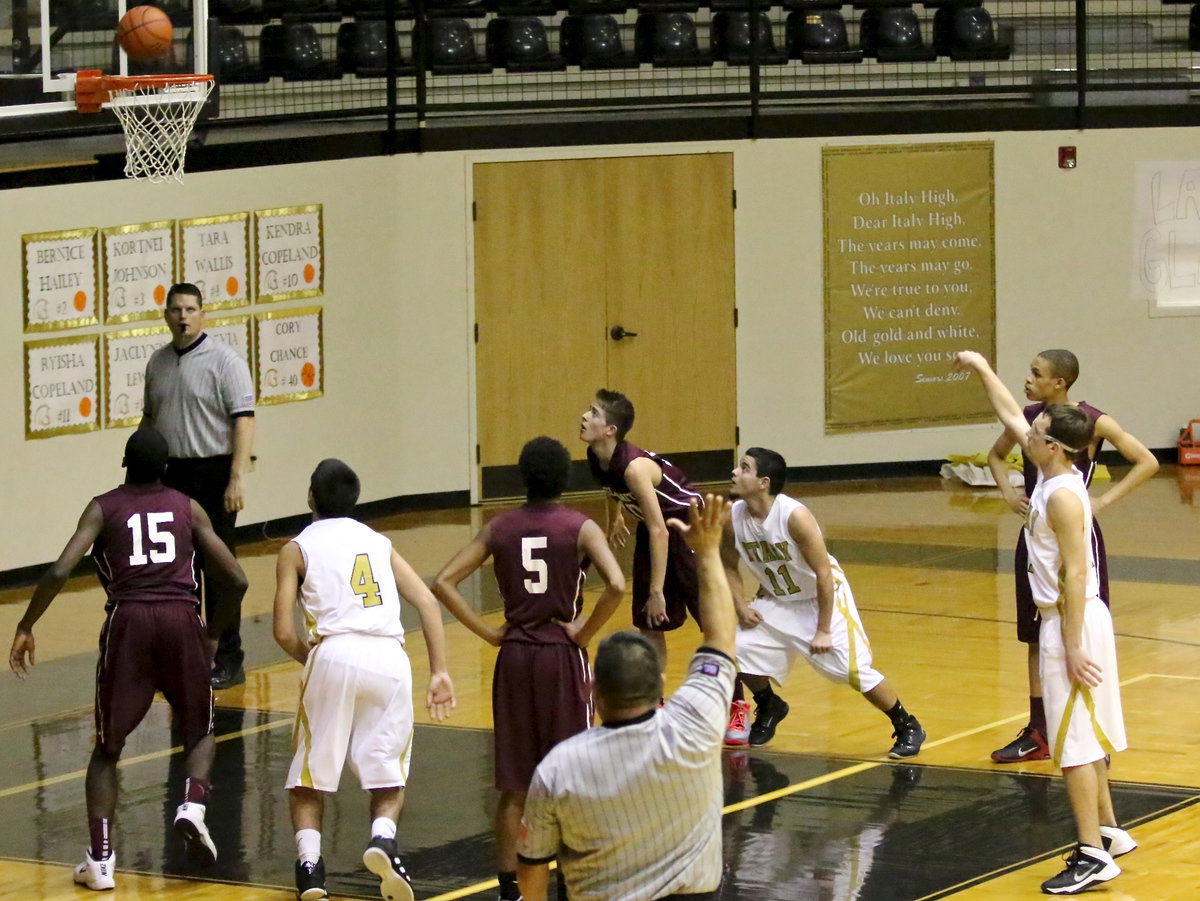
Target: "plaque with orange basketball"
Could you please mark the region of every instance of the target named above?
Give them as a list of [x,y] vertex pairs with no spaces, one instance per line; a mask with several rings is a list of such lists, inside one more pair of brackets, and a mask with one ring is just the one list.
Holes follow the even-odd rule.
[[225,309],[246,306],[250,301],[248,237],[249,233],[249,212],[241,212],[205,217],[179,220],[179,235],[181,280],[195,285],[201,289],[205,310]]
[[81,327],[98,323],[97,297],[96,228],[81,228],[61,231],[22,235],[22,258],[24,305],[24,331],[29,332],[59,330]]
[[141,421],[144,396],[144,381],[147,362],[152,354],[171,340],[169,329],[164,324],[109,331],[102,335],[103,356],[105,363],[104,403],[106,428],[119,428],[136,427]]
[[94,335],[67,338],[57,338],[24,342],[26,439],[40,439],[66,434],[93,431],[99,429],[99,370],[98,337]]
[[269,302],[313,297],[323,295],[323,239],[322,206],[317,204],[254,211],[255,230],[257,302]]
[[162,317],[166,294],[175,277],[175,224],[172,219],[101,229],[101,254],[104,285],[106,323],[113,324]]
[[256,347],[256,369],[259,406],[312,399],[323,395],[323,309],[319,307],[262,312],[255,315]]

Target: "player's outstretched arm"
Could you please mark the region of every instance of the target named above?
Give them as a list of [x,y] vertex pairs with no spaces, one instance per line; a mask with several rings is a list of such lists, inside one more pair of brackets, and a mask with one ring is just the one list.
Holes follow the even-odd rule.
[[588,617],[563,624],[563,628],[579,647],[586,648],[595,636],[619,606],[625,590],[625,581],[619,565],[608,544],[604,533],[596,523],[589,519],[582,525],[577,541],[577,546],[584,556],[592,561],[605,583],[605,588]]
[[720,547],[722,563],[734,602],[737,619],[742,629],[752,628],[762,621],[762,615],[750,605],[749,600],[745,598],[743,583],[740,570],[740,556],[736,546],[736,537],[731,519],[726,519],[723,526]]
[[1091,551],[1085,541],[1083,504],[1075,494],[1065,488],[1053,492],[1047,501],[1047,520],[1056,537],[1063,565],[1063,596],[1064,607],[1061,624],[1063,642],[1068,674],[1073,683],[1093,687],[1101,683],[1102,673],[1100,666],[1084,655],[1082,644],[1087,571]]
[[989,451],[987,457],[989,469],[1003,498],[1013,511],[1024,518],[1028,509],[1028,500],[1022,488],[1013,487],[1009,475],[1010,469],[1006,458],[1019,443],[1006,427]]
[[305,572],[305,562],[300,546],[291,540],[281,549],[277,559],[276,574],[276,590],[273,607],[273,633],[277,644],[297,662],[305,664],[311,648],[307,641],[301,639],[296,630],[294,609],[297,601],[299,586]]
[[667,622],[666,603],[664,594],[669,538],[666,524],[659,505],[654,483],[661,473],[659,465],[649,458],[641,457],[630,462],[625,472],[625,479],[638,504],[648,534],[650,553],[650,569],[649,592],[645,608],[647,620],[653,626]]
[[815,633],[810,643],[813,653],[823,653],[832,649],[832,617],[835,603],[833,575],[827,548],[819,526],[811,512],[804,507],[797,507],[789,516],[788,525],[789,533],[799,549],[805,561],[815,574],[818,605],[818,620]]
[[689,521],[686,525],[672,518],[669,526],[681,532],[696,556],[698,567],[700,616],[705,646],[732,657],[735,653],[735,638],[737,621],[732,594],[725,572],[720,549],[724,524],[729,515],[729,502],[724,498],[709,494],[705,498],[703,511],[693,499],[689,512]]
[[43,574],[36,587],[25,613],[17,625],[9,658],[10,668],[19,679],[24,679],[28,672],[28,668],[36,663],[35,643],[32,629],[65,584],[74,568],[93,545],[103,526],[103,513],[98,501],[92,500],[82,513],[75,530],[58,558]]
[[191,500],[193,546],[201,551],[205,574],[226,587],[228,591],[219,593],[218,608],[214,610],[210,621],[206,624],[209,638],[215,641],[226,629],[238,625],[234,620],[240,602],[248,588],[248,580],[242,568],[227,545],[216,535],[208,515],[196,501]]
[[430,666],[430,679],[426,695],[426,706],[434,720],[440,722],[446,719],[456,704],[453,685],[447,670],[444,633],[439,604],[429,589],[412,568],[393,547],[391,559],[393,573],[400,596],[415,607],[419,614]]
[[1119,482],[1114,483],[1104,494],[1092,500],[1093,512],[1097,512],[1127,495],[1156,473],[1160,467],[1158,461],[1145,445],[1130,433],[1125,431],[1111,416],[1105,414],[1095,422],[1095,437],[1108,441],[1133,467]]
[[1014,436],[1024,451],[1028,425],[1024,419],[1021,407],[982,355],[973,351],[961,351],[956,356],[955,369],[973,371],[979,375],[986,391],[990,402],[999,419],[1010,435]]
[[481,567],[491,554],[488,545],[491,530],[487,525],[465,546],[457,552],[436,576],[432,585],[433,594],[455,618],[475,634],[493,646],[499,646],[504,633],[504,628],[497,629],[486,622],[479,612],[475,611],[459,590],[458,585]]

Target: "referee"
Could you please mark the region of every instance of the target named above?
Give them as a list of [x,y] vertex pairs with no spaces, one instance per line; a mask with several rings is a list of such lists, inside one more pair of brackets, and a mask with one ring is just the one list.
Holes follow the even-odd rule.
[[692,659],[686,681],[661,709],[662,679],[655,650],[647,640],[635,632],[620,632],[601,642],[595,659],[594,694],[602,724],[555,746],[538,766],[526,802],[518,851],[518,876],[524,901],[547,901],[549,862],[557,857],[571,901],[709,901],[716,898],[722,871],[720,754],[736,670],[733,658],[737,617],[718,551],[729,503],[709,494],[700,513],[693,500],[688,525],[673,521],[697,557],[703,643]]
[[[236,514],[244,507],[244,478],[251,460],[255,426],[253,385],[247,364],[231,347],[205,333],[201,289],[190,283],[173,284],[167,295],[164,316],[171,333],[171,343],[157,350],[148,361],[145,375],[142,425],[155,426],[167,439],[170,455],[163,483],[195,499],[209,516],[216,534],[234,551]],[[229,628],[220,636],[211,679],[212,688],[226,688],[245,682],[240,632],[241,599],[229,598],[224,603],[233,605]],[[209,622],[221,603],[221,586],[204,577],[205,616]]]

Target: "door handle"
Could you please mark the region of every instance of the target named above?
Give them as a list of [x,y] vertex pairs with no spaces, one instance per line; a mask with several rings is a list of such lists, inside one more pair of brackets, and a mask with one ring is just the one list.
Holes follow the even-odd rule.
[[626,331],[621,325],[616,325],[611,328],[609,334],[613,341],[620,341],[628,337],[630,338],[637,337],[638,333],[630,331]]

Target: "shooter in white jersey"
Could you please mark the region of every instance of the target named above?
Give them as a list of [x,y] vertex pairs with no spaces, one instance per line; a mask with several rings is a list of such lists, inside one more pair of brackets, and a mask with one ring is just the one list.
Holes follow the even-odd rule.
[[[413,732],[411,666],[405,652],[400,597],[418,608],[431,671],[425,705],[436,720],[443,720],[454,705],[453,687],[446,669],[440,607],[422,580],[398,554],[388,538],[351,518],[361,488],[357,475],[341,460],[325,459],[313,471],[308,498],[315,520],[279,552],[273,629],[279,645],[305,667],[293,741],[295,753],[286,782],[297,843],[296,882],[299,901],[327,899],[320,833],[325,794],[336,792],[346,757],[370,798],[371,833],[362,862],[381,879],[381,894],[386,901],[412,901],[413,893],[396,848],[396,823],[404,801]],[[296,633],[294,608],[299,601],[307,628],[303,638]]]
[[1050,403],[1027,429],[1021,408],[981,354],[967,350],[957,354],[957,367],[978,373],[1000,421],[1019,440],[1023,454],[1037,465],[1040,477],[1032,493],[1024,531],[1029,558],[1028,572],[1015,574],[1028,580],[1042,620],[1039,636],[1039,661],[1051,756],[1062,769],[1079,840],[1061,873],[1041,883],[1043,893],[1074,894],[1118,876],[1122,870],[1112,859],[1138,847],[1130,835],[1118,826],[1109,789],[1107,756],[1126,748],[1120,699],[1114,634],[1110,613],[1099,597],[1098,581],[1090,549],[1091,506],[1082,477],[1072,464],[1077,453],[1091,442],[1095,425],[1086,412],[1075,406]]
[[[895,741],[888,754],[893,759],[916,757],[926,736],[916,717],[906,711],[887,679],[873,668],[870,644],[858,614],[850,586],[836,559],[827,552],[821,530],[811,512],[801,502],[781,493],[786,480],[786,461],[776,451],[755,447],[747,450],[732,473],[731,490],[742,499],[734,503],[722,546],[722,557],[733,592],[740,623],[737,635],[738,680],[751,688],[758,711],[753,726],[747,731],[748,705],[738,690],[732,705],[726,745],[763,745],[772,739],[778,724],[790,708],[772,689],[772,682],[782,684],[799,656],[830,681],[848,684],[890,719]],[[740,557],[761,587],[756,599],[745,602],[738,565]]]

